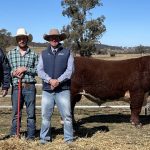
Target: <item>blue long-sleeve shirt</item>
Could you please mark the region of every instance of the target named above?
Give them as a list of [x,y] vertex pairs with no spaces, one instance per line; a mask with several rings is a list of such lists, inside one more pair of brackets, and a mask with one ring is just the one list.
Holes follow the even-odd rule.
[[[68,59],[67,67],[64,73],[57,78],[57,79],[60,83],[68,79],[71,79],[71,77],[74,71],[74,59],[72,54],[70,52],[70,55]],[[37,67],[38,76],[43,80],[44,80],[44,82],[48,83],[50,79],[52,79],[52,77],[51,77],[44,71],[43,60],[42,55],[40,55],[39,60]]]

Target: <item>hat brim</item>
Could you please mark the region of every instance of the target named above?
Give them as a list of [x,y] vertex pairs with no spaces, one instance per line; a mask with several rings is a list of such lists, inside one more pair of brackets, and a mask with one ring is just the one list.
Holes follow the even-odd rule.
[[32,34],[25,35],[23,34],[19,34],[21,35],[16,35],[15,38],[19,37],[20,36],[27,36],[28,37],[28,41],[31,42],[32,42],[33,38]]
[[60,40],[61,41],[65,40],[67,37],[68,36],[64,33],[57,35],[52,35],[44,34],[43,37],[46,41],[49,41],[52,36],[58,36]]

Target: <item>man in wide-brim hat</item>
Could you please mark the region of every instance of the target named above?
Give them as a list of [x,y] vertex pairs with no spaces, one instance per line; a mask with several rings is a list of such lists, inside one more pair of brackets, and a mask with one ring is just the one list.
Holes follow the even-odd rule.
[[55,37],[58,37],[60,41],[62,41],[66,39],[67,37],[68,36],[64,33],[62,33],[60,34],[58,29],[51,29],[48,34],[44,34],[43,38],[47,41],[51,41],[49,40]]
[[[32,35],[27,33],[25,29],[23,28],[19,28],[15,36],[17,44],[17,47],[9,51],[8,56],[9,63],[11,68],[12,82],[12,108],[13,110],[11,132],[9,133],[13,136],[17,134],[17,117],[16,117],[19,111],[18,110],[18,81],[21,77],[22,84],[20,85],[22,86],[20,104],[21,107],[19,108],[21,113],[24,104],[26,105],[27,121],[27,137],[25,138],[33,140],[35,137],[36,126],[35,107],[35,101],[36,93],[35,84],[36,82],[35,77],[37,74],[37,70],[38,56],[32,49],[28,47],[28,42],[32,42]],[[20,113],[20,120],[22,114]]]
[[73,131],[72,120],[70,98],[70,93],[71,77],[74,70],[74,59],[70,51],[66,48],[64,48],[60,42],[66,39],[67,37],[65,33],[59,33],[58,29],[51,29],[47,35],[46,33],[43,37],[45,40],[49,42],[49,46],[44,50],[42,52],[40,56],[38,66],[37,68],[39,77],[43,80],[43,84],[42,101],[41,103],[42,107],[42,122],[40,134],[40,141],[43,145],[44,144],[52,140],[52,136],[50,131],[51,129],[51,118],[53,111],[54,106],[56,102],[56,104],[63,120],[64,122],[64,138],[65,142],[69,143],[73,141]]
[[18,38],[22,37],[26,37],[28,40],[28,42],[30,42],[34,39],[33,38],[32,34],[28,34],[24,28],[19,28],[17,31],[16,36],[15,34],[16,40],[17,42]]

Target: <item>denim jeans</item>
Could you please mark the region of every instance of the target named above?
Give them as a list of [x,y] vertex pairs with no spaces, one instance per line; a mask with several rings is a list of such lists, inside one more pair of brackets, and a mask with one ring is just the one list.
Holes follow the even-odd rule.
[[[36,124],[35,109],[35,100],[36,92],[35,85],[33,84],[31,84],[27,87],[23,87],[21,91],[20,108],[20,124],[21,126],[21,121],[22,111],[24,103],[25,103],[26,107],[27,117],[27,138],[34,138],[35,136],[36,125],[34,124]],[[17,110],[18,106],[18,87],[13,87],[12,94],[12,110],[13,108],[12,118],[11,135],[16,135],[17,127],[17,118],[18,108]]]
[[65,90],[56,92],[51,92],[43,91],[42,94],[42,104],[41,102],[42,110],[42,122],[40,134],[40,139],[46,141],[50,141],[52,140],[51,131],[51,118],[53,111],[55,103],[56,103],[57,106],[62,118],[64,122],[64,139],[67,143],[67,141],[72,141],[73,139],[73,134],[72,117],[71,113],[70,96],[70,90]]

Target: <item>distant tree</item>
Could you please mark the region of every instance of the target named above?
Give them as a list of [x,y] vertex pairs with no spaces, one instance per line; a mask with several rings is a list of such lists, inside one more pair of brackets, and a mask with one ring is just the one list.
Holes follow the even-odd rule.
[[115,57],[116,55],[116,54],[114,51],[110,51],[110,57]]
[[142,55],[145,51],[144,46],[140,45],[135,48],[135,52],[141,54]]
[[6,47],[10,46],[12,44],[13,40],[11,36],[11,33],[9,32],[5,29],[0,29],[0,46],[5,52],[6,48]]
[[88,21],[89,16],[92,16],[92,12],[91,14],[90,10],[96,7],[97,6],[102,6],[101,0],[62,0],[61,3],[63,10],[62,12],[63,16],[66,16],[71,19],[71,21],[69,25],[63,27],[62,32],[66,32],[69,36],[64,42],[65,45],[69,47],[76,53],[80,53],[81,56],[91,56],[94,51],[95,53],[96,48],[95,44],[97,44],[99,43],[99,39],[106,30],[105,26],[103,24],[105,17],[103,16],[101,16],[95,19],[89,19]]

